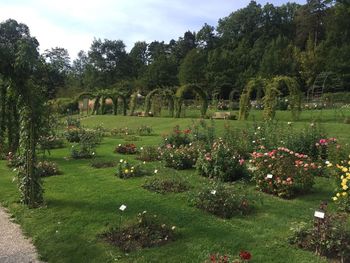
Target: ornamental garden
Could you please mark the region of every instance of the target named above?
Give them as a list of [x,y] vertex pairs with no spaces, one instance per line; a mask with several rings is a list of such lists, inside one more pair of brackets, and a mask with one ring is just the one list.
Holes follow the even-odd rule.
[[[47,262],[217,262],[225,263],[264,262],[350,262],[350,103],[348,75],[326,71],[315,71],[311,77],[305,69],[305,59],[310,57],[308,46],[299,54],[300,72],[295,74],[287,72],[268,73],[243,71],[235,83],[226,83],[231,78],[209,71],[209,59],[223,50],[208,50],[198,44],[193,50],[207,56],[207,72],[200,78],[197,73],[199,58],[193,60],[191,50],[180,61],[178,74],[166,75],[164,82],[154,82],[145,77],[157,70],[146,63],[143,77],[115,77],[119,71],[93,70],[96,61],[87,65],[83,77],[72,71],[65,77],[66,83],[59,83],[62,71],[58,71],[39,54],[37,39],[31,37],[27,26],[10,19],[0,24],[0,202],[21,226],[25,234],[33,240],[42,261]],[[95,40],[89,58],[93,60],[93,47],[116,44]],[[81,78],[89,79],[81,88],[76,82]],[[342,90],[338,89],[337,79],[343,76]],[[317,78],[323,78],[322,87],[317,82]],[[260,63],[267,67],[268,58]],[[333,8],[341,8],[339,2]],[[161,66],[162,71],[170,67]]]

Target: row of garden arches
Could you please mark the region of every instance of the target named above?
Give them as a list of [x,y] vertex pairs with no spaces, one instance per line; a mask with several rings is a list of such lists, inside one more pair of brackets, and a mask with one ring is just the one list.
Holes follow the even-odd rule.
[[[263,114],[265,119],[273,119],[275,115],[278,99],[282,94],[282,90],[288,90],[288,100],[293,120],[298,119],[301,111],[301,103],[302,95],[297,81],[293,78],[285,76],[278,76],[268,80],[260,77],[250,80],[244,88],[239,101],[239,120],[247,120],[251,106],[251,99],[254,92],[257,98],[262,101],[264,108]],[[208,108],[208,95],[200,85],[192,84],[188,84],[180,87],[176,90],[171,88],[157,88],[148,93],[145,98],[145,103],[144,114],[148,117],[151,107],[152,100],[155,96],[159,96],[167,102],[170,116],[180,118],[185,95],[191,92],[195,94],[199,97],[201,105],[200,110],[202,118],[205,116]],[[119,102],[123,103],[122,114],[127,116],[128,101],[126,95],[116,90],[104,90],[97,93],[90,93],[88,92],[82,93],[77,97],[77,101],[84,99],[93,100],[93,107],[92,114],[106,114],[106,100],[110,98],[113,103],[113,114],[117,116]],[[138,96],[138,92],[134,92],[130,97],[130,115],[134,115],[135,110],[137,106]],[[229,93],[230,101],[239,96],[238,92],[234,90]]]

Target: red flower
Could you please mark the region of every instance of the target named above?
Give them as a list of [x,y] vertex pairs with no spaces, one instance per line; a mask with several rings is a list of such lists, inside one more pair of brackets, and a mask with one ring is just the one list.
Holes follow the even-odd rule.
[[190,134],[191,132],[191,130],[189,129],[187,129],[183,131],[185,135],[186,134]]
[[251,259],[251,255],[250,252],[246,251],[241,251],[239,254],[240,258],[243,260],[249,260]]

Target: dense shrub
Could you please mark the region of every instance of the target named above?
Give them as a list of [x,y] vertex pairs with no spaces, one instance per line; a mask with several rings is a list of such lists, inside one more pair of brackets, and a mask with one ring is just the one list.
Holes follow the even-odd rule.
[[102,138],[100,133],[95,131],[96,130],[84,129],[79,129],[78,138],[79,138],[78,143],[73,144],[71,148],[71,157],[75,159],[86,158],[92,158],[96,153],[96,149],[97,145],[101,142]]
[[147,189],[147,190],[155,192],[164,194],[167,193],[178,193],[187,191],[190,187],[187,182],[183,179],[178,177],[175,177],[171,176],[173,177],[163,178],[154,178],[147,181],[144,183],[143,188]]
[[237,189],[233,187],[226,186],[220,182],[219,184],[213,185],[204,186],[190,201],[193,205],[203,210],[223,218],[230,218],[236,215],[240,215],[245,214],[251,211],[252,207],[252,201],[248,200],[248,198],[243,189]]
[[350,232],[348,226],[348,216],[345,214],[336,213],[336,214],[327,213],[327,211],[320,209],[321,211],[325,212],[324,218],[314,218],[312,225],[308,223],[303,222],[296,224],[290,228],[293,232],[289,238],[289,242],[294,245],[296,245],[300,248],[312,251],[321,256],[325,256],[333,260],[331,262],[350,262]]
[[82,131],[82,129],[74,126],[71,126],[67,127],[64,133],[64,135],[67,141],[72,143],[76,143],[80,141],[80,134]]
[[56,163],[47,161],[41,161],[37,163],[37,171],[40,177],[46,177],[60,174],[61,173]]
[[180,128],[178,125],[174,127],[172,132],[168,135],[163,135],[164,145],[169,145],[169,144],[174,146],[177,147],[190,144],[192,141],[191,137],[190,135],[192,131],[190,129],[180,130]]
[[152,127],[147,125],[143,125],[137,128],[137,134],[141,136],[147,136],[152,135],[153,131]]
[[121,159],[117,165],[116,174],[119,178],[125,179],[135,177],[139,177],[144,175],[147,173],[143,170],[142,170],[140,165],[133,165],[128,162],[125,160]]
[[111,134],[112,136],[121,137],[129,135],[134,135],[137,133],[134,130],[127,127],[123,128],[115,128],[111,130]]
[[244,159],[237,154],[235,154],[235,150],[233,149],[226,143],[220,139],[213,143],[210,151],[204,152],[200,152],[196,165],[197,170],[200,175],[211,178],[215,178],[219,179],[223,181],[234,181],[239,179],[247,175],[247,171],[244,163]]
[[128,252],[140,249],[145,248],[163,245],[171,241],[175,240],[175,231],[176,227],[166,224],[161,221],[160,217],[156,215],[150,215],[145,211],[138,214],[137,219],[132,223],[128,226],[121,228],[113,228],[106,233],[102,235],[108,242],[120,248],[123,252]]
[[131,143],[132,144],[120,144],[116,147],[114,151],[115,153],[126,154],[136,154],[138,152],[137,148],[135,144]]
[[58,136],[41,136],[39,139],[38,143],[41,150],[47,150],[63,148],[64,146],[64,139]]
[[78,113],[79,111],[79,105],[77,101],[78,100],[67,98],[59,98],[52,101],[52,105],[55,111],[60,114],[67,114]]
[[155,146],[145,146],[140,148],[139,154],[137,158],[138,159],[142,161],[147,161],[147,162],[160,160],[160,148]]
[[179,147],[175,147],[174,145],[167,144],[161,151],[161,158],[164,162],[166,167],[169,167],[180,170],[185,169],[191,169],[195,164],[197,160],[198,154],[198,144],[180,145]]
[[250,161],[253,166],[254,170],[253,172],[255,181],[258,189],[264,192],[272,194],[284,198],[291,198],[297,195],[310,191],[314,183],[314,177],[321,173],[321,168],[316,163],[312,162],[307,155],[296,153],[284,147],[278,147],[280,148],[267,152],[252,152],[252,158]]

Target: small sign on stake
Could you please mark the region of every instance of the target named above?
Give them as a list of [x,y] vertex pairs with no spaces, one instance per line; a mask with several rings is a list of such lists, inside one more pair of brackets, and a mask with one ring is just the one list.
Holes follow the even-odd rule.
[[122,204],[119,208],[119,210],[124,211],[126,209],[126,205]]
[[271,174],[267,174],[266,178],[271,179],[273,178],[273,175]]
[[325,213],[320,211],[315,211],[314,216],[314,217],[322,219],[324,219],[325,215]]

